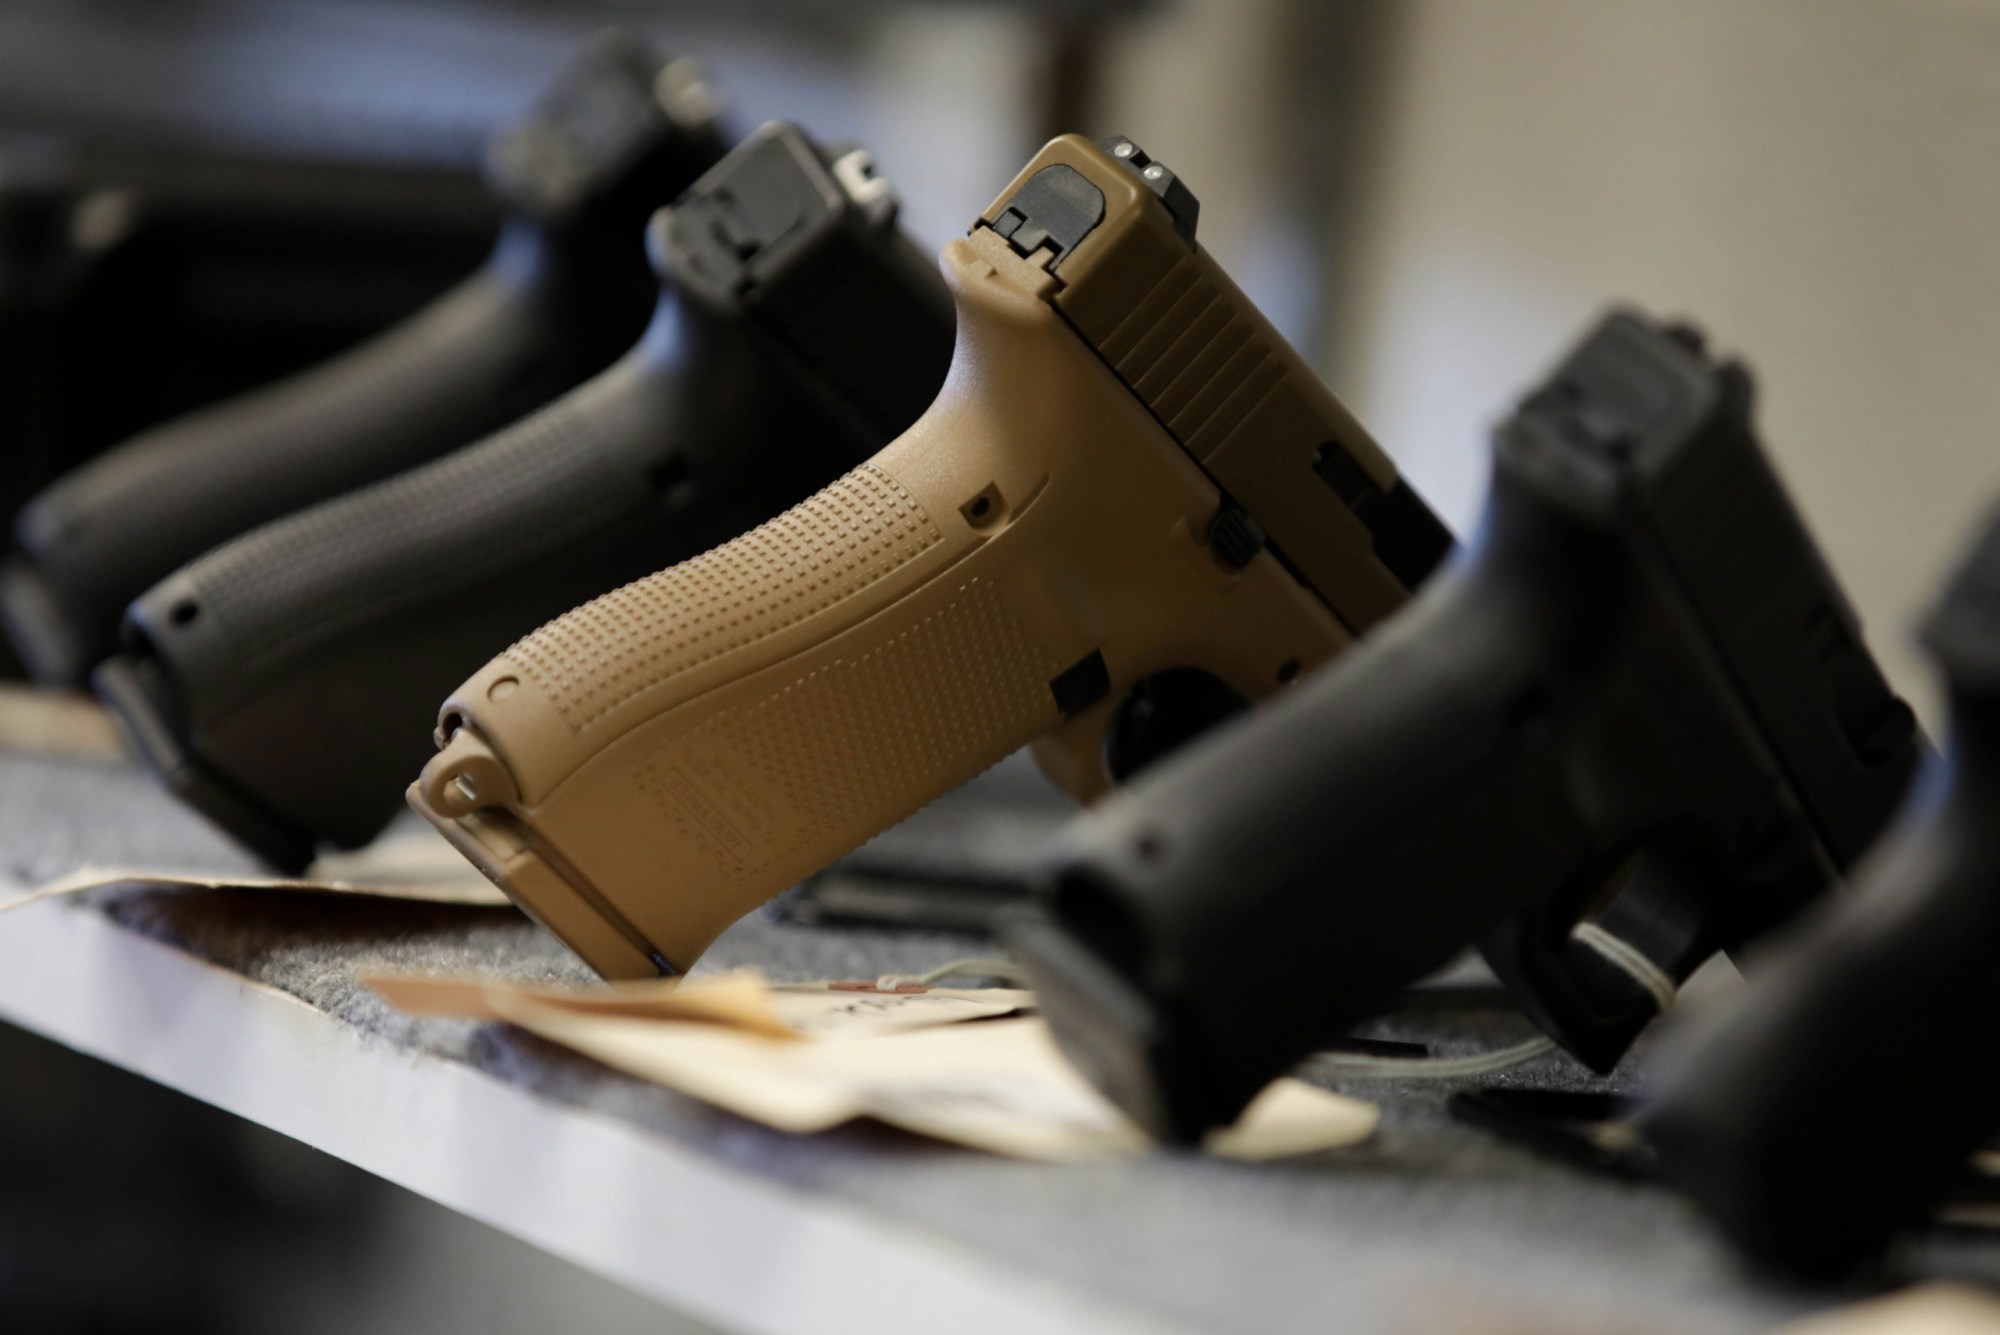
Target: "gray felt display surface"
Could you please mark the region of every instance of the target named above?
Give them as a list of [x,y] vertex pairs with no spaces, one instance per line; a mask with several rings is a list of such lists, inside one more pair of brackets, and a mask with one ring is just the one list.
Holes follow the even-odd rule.
[[[778,1183],[976,1243],[999,1261],[1204,1330],[1473,1330],[1489,1332],[1753,1331],[1852,1294],[1783,1290],[1747,1277],[1686,1207],[1662,1190],[1590,1175],[1453,1122],[1442,1108],[1447,1089],[1413,1083],[1350,1082],[1342,1088],[1385,1105],[1383,1130],[1367,1147],[1265,1165],[1245,1165],[1168,1152],[1129,1162],[1059,1167],[1010,1162],[866,1125],[808,1138],[777,1133],[617,1073],[504,1026],[407,1019],[354,982],[357,968],[486,973],[551,982],[584,982],[592,975],[562,947],[512,911],[232,892],[126,892],[29,911],[92,912],[293,995],[388,1043],[460,1061],[550,1099],[606,1113]],[[87,862],[252,872],[250,863],[136,772],[115,764],[0,755],[0,870],[29,885]],[[750,918],[724,936],[702,967],[754,964],[778,979],[856,977],[919,969],[986,948],[977,938],[853,928],[807,927]],[[1004,772],[988,791],[936,810],[912,844],[942,847],[954,826],[1017,855],[1049,812],[1036,813]],[[1501,1008],[1472,1005],[1405,1017],[1373,1032],[1427,1041],[1439,1052],[1468,1051],[1525,1037],[1525,1024]],[[1963,1235],[1930,1241],[1912,1260],[1924,1273],[2000,1277],[2000,1240]],[[1502,1076],[1501,1084],[1623,1088],[1629,1073],[1601,1083],[1558,1056]]]

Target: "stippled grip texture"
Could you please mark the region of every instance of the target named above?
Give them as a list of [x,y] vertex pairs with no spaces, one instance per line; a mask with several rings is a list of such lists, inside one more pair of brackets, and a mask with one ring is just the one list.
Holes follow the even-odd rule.
[[[145,687],[108,693],[138,732],[174,740],[173,771],[187,759],[234,795],[226,808],[183,792],[241,838],[282,863],[303,862],[315,841],[349,845],[368,839],[392,814],[407,776],[422,763],[438,698],[516,635],[597,593],[704,549],[791,502],[874,442],[855,438],[782,378],[723,374],[685,348],[728,346],[728,337],[680,324],[678,338],[646,341],[603,375],[507,430],[414,471],[267,525],[194,561],[137,600],[129,614],[131,647],[110,666],[128,665]],[[245,807],[264,813],[252,830]],[[726,364],[763,364],[732,354]]]
[[564,318],[573,303],[556,300],[532,277],[489,269],[398,329],[324,366],[139,437],[63,480],[24,510],[17,526],[19,563],[45,590],[41,602],[62,620],[40,639],[63,646],[50,674],[74,679],[112,648],[125,604],[178,566],[256,525],[434,458],[511,422],[610,360],[636,334],[647,304],[643,298],[630,312],[602,311],[595,322]]
[[636,695],[732,651],[741,649],[855,595],[942,540],[939,530],[914,497],[886,473],[864,464],[816,495],[725,546],[602,596],[551,623],[514,645],[507,654],[534,680],[574,730],[581,731]]
[[[144,688],[104,691],[137,735],[171,739],[172,755],[154,759],[179,792],[275,864],[301,867],[319,842],[351,847],[372,837],[397,810],[400,787],[425,754],[436,698],[513,634],[602,587],[711,540],[740,512],[727,497],[689,519],[683,503],[700,489],[676,482],[674,437],[638,429],[658,414],[628,412],[633,398],[616,371],[505,432],[413,472],[275,522],[207,554],[138,599],[128,615],[131,645],[98,675],[130,672]],[[232,794],[228,802],[210,800],[215,787]]]
[[[630,441],[606,438],[589,408],[571,396],[470,449],[255,530],[204,556],[140,600],[132,613],[160,651],[173,654],[180,630],[206,621],[204,648],[218,657],[209,670],[178,673],[207,696],[253,691],[295,657],[402,609],[420,604],[453,602],[539,562],[583,534],[596,533],[622,513],[643,510],[648,499],[643,458]],[[520,591],[510,583],[483,590],[483,597],[519,598]],[[232,689],[216,690],[226,676]]]
[[[717,713],[643,768],[643,783],[683,846],[704,851],[710,874],[726,882],[761,885],[770,874],[791,880],[875,833],[939,786],[983,770],[1049,723],[1048,666],[1001,606],[991,582],[971,581],[951,601],[862,653],[818,663],[741,708]],[[715,760],[727,757],[746,795],[776,804],[793,826],[789,837],[766,838],[715,805]]]
[[[559,832],[554,851],[617,901],[666,959],[689,963],[741,913],[1055,726],[1061,720],[1048,684],[1064,665],[1010,608],[1006,585],[1022,563],[947,527],[937,508],[882,468],[865,464],[804,503],[718,549],[579,608],[516,645],[454,700],[481,700],[476,727],[507,713],[504,674],[520,674],[537,715],[566,736],[519,771],[535,802],[538,828]],[[603,743],[609,750],[565,781],[550,777],[549,760]]]

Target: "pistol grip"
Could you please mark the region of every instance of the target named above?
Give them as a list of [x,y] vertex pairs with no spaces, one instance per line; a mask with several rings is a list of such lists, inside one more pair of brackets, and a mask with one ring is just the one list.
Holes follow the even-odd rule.
[[[494,763],[483,739],[513,775],[530,847],[549,849],[666,961],[684,968],[737,916],[1055,725],[1060,716],[1048,682],[1062,670],[1062,647],[1034,634],[1010,605],[1014,582],[999,568],[1012,553],[974,542],[961,517],[953,534],[916,495],[880,467],[865,465],[793,511],[713,552],[603,597],[521,642],[459,690],[445,710],[453,744],[424,771],[420,806],[451,819],[484,807],[488,785],[460,788],[476,767]],[[578,752],[601,735],[607,743],[557,779],[543,760]],[[562,912],[529,903],[553,927]]]
[[[1400,987],[1447,962],[1469,936],[1517,907],[1525,888],[1572,869],[1562,835],[1547,828],[1563,814],[1557,758],[1522,717],[1547,652],[1521,586],[1464,568],[1442,575],[1401,615],[1278,704],[1201,739],[1074,821],[1055,841],[1044,876],[1042,910],[1016,924],[1015,948],[1026,957],[1062,1048],[1114,1102],[1160,1137],[1189,1143],[1234,1118],[1269,1080],[1388,1001]],[[1249,900],[1216,893],[1249,880],[1263,892]]]
[[[719,549],[595,601],[530,636],[469,680],[444,707],[444,737],[473,736],[427,766],[412,801],[552,927],[573,905],[537,907],[525,878],[503,868],[537,856],[619,927],[634,950],[595,954],[567,935],[600,971],[621,973],[654,956],[683,969],[737,916],[1068,719],[1101,729],[1107,701],[1142,676],[1172,666],[1198,665],[1255,699],[1347,644],[1344,628],[1268,551],[1233,570],[1220,566],[1201,538],[1221,502],[1214,485],[1031,289],[1034,280],[956,242],[945,266],[959,298],[959,350],[943,396],[904,437],[810,501]],[[517,799],[495,805],[460,791],[457,766],[484,752],[510,773]],[[479,833],[506,825],[509,848],[480,852]]]
[[1825,903],[1748,971],[1748,986],[1735,1004],[1698,1016],[1664,1045],[1641,1124],[1668,1180],[1695,1199],[1739,1247],[1758,1261],[1815,1277],[1840,1274],[1882,1248],[1900,1227],[1921,1223],[2000,1125],[2000,1067],[1989,1058],[1994,1017],[2000,1009],[2000,849],[1993,816],[2000,803],[2000,524],[1994,517],[1927,620],[1922,638],[1947,686],[1951,731],[1942,757],[1931,760],[1894,823],[1855,871],[1852,895]]
[[[497,260],[397,328],[327,363],[139,435],[62,479],[22,509],[0,600],[0,616],[39,680],[77,685],[115,646],[126,605],[187,561],[258,525],[413,467],[500,429],[609,363],[642,327],[651,293],[642,271],[624,292],[606,291],[590,302],[562,294],[535,264]],[[528,242],[516,237],[501,247],[519,252]]]

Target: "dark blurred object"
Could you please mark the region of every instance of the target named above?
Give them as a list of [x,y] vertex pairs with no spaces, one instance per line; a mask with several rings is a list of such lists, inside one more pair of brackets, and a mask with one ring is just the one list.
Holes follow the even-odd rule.
[[257,1275],[300,1254],[355,1261],[364,1256],[366,1232],[383,1199],[362,1175],[151,1083],[83,1058],[4,1024],[0,1027],[0,1248],[0,1325],[39,1335],[90,1335],[113,1331],[137,1335],[187,1335],[249,1328],[232,1317]]
[[149,425],[324,359],[409,314],[474,268],[490,245],[500,212],[478,182],[483,142],[492,131],[521,113],[592,23],[579,19],[564,29],[457,8],[451,19],[410,4],[186,0],[166,6],[117,0],[12,0],[0,8],[0,398],[0,521],[9,522],[22,497],[52,477],[52,460],[69,463]]
[[261,1335],[272,1330],[304,1333],[410,1331],[463,1335],[536,1335],[561,1328],[601,1335],[708,1335],[714,1328],[679,1317],[657,1303],[289,1138],[5,1024],[0,1027],[0,1329],[21,1335]]
[[1893,815],[1922,750],[1913,715],[1882,679],[1853,615],[1757,441],[1748,369],[1707,355],[1696,332],[1620,311],[1601,322],[1495,433],[1492,489],[1474,541],[1396,617],[1268,708],[1218,728],[1083,814],[1055,842],[1043,915],[1024,915],[1013,936],[1063,1049],[1125,1110],[1160,1137],[1188,1141],[1231,1120],[1272,1079],[1474,943],[1535,1023],[1585,1065],[1608,1072],[1707,957],[1742,950],[1833,887]]
[[[170,5],[111,0],[10,0],[0,7],[0,523],[8,533],[20,502],[72,465],[147,426],[325,360],[412,313],[477,266],[500,216],[477,179],[485,137],[524,110],[580,39],[606,20],[601,6],[557,20],[494,7],[372,0],[180,0]],[[10,646],[0,638],[0,679],[20,673]]]
[[768,906],[769,919],[813,926],[848,926],[991,935],[1001,916],[1025,902],[1029,891],[1025,879],[985,874],[978,868],[946,864],[934,868],[853,854],[822,871]]
[[1642,1120],[1668,1178],[1703,1206],[1737,1245],[1758,1261],[1813,1276],[1834,1276],[1886,1247],[1897,1230],[1920,1221],[1962,1175],[1973,1152],[2000,1130],[2000,1068],[1989,1045],[2000,1028],[2000,516],[1995,516],[1926,624],[1923,639],[1945,682],[1951,719],[1945,754],[1857,876],[1856,892],[1808,924],[1765,961],[1733,1006],[1685,1032],[1661,1059],[1659,1087]]
[[488,153],[488,184],[509,215],[491,258],[478,272],[409,320],[341,358],[138,436],[60,480],[21,509],[15,523],[15,554],[0,572],[0,614],[17,651],[38,679],[76,685],[114,646],[125,605],[180,564],[256,525],[429,461],[519,418],[603,368],[638,335],[658,294],[642,245],[644,220],[721,156],[711,99],[690,62],[658,58],[637,36],[611,32],[594,41],[527,117],[495,136]]
[[[0,8],[0,523],[8,526],[22,501],[74,464],[140,429],[326,359],[405,317],[473,269],[491,242],[499,212],[478,185],[479,149],[488,131],[520,112],[587,23],[552,32],[521,21],[424,22],[403,6],[365,3],[130,3],[125,0],[12,0]],[[9,645],[0,642],[0,678],[19,672]]]
[[10,518],[28,496],[71,466],[139,429],[323,360],[404,317],[473,269],[491,243],[499,214],[471,170],[221,154],[173,149],[122,150],[50,136],[0,135],[0,441],[8,466],[0,474],[0,511]]
[[1044,844],[1077,809],[1074,800],[1050,783],[1023,753],[1006,761],[918,811],[766,906],[766,918],[812,925],[855,926],[991,934],[1000,915],[1023,904]]

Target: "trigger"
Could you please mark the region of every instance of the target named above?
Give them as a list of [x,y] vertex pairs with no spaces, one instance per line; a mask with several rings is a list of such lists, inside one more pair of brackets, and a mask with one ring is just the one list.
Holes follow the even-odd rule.
[[1247,698],[1212,674],[1198,669],[1183,668],[1161,671],[1140,679],[1123,699],[1102,701],[1068,720],[1060,730],[1037,740],[1030,749],[1047,778],[1087,804],[1158,760],[1251,707]]
[[1182,668],[1158,672],[1140,679],[1117,709],[1104,743],[1104,762],[1112,781],[1121,783],[1158,760],[1250,707],[1248,700],[1214,675],[1198,669]]

